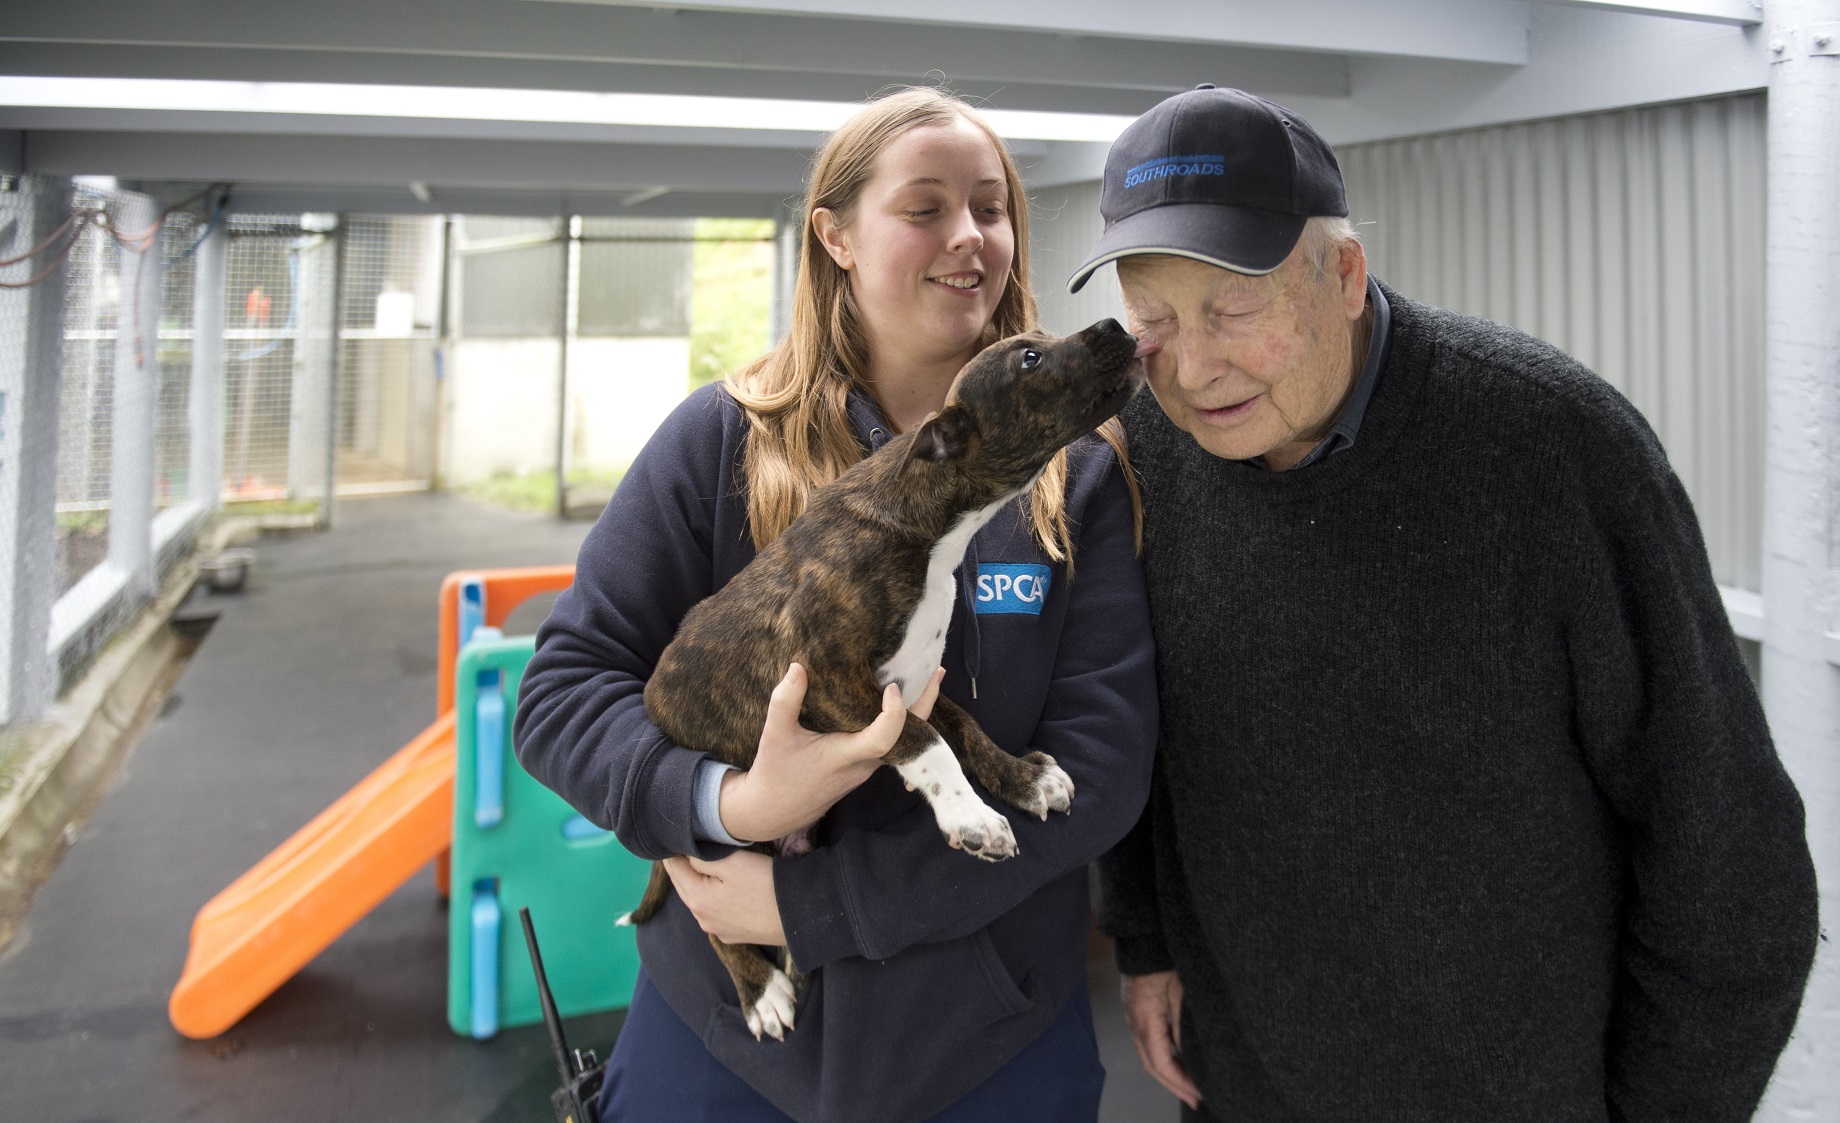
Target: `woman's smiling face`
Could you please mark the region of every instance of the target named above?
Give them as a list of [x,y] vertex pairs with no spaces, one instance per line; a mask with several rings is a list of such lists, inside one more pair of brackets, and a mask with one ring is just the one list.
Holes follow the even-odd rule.
[[818,234],[837,265],[849,272],[852,291],[873,354],[894,347],[921,361],[969,357],[1005,292],[1015,251],[1008,185],[1003,166],[988,136],[961,118],[949,124],[914,127],[893,141],[878,157],[874,172],[841,225],[835,212],[820,207],[812,216]]

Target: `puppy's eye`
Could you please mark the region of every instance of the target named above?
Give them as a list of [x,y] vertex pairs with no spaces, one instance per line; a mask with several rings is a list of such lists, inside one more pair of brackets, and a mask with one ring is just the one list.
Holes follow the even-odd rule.
[[1042,356],[1040,352],[1032,349],[1027,349],[1022,352],[1020,367],[1023,371],[1033,369],[1041,363]]

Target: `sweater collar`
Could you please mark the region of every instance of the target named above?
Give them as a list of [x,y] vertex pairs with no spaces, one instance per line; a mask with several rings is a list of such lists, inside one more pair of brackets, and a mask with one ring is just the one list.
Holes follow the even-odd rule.
[[866,391],[858,386],[852,386],[847,397],[847,411],[852,430],[860,442],[872,453],[882,447],[894,434],[880,408]]
[[1367,301],[1373,312],[1372,332],[1363,366],[1348,397],[1326,437],[1302,460],[1288,470],[1295,471],[1307,467],[1354,445],[1369,403],[1373,395],[1385,362],[1390,330],[1390,306],[1377,280],[1369,276]]

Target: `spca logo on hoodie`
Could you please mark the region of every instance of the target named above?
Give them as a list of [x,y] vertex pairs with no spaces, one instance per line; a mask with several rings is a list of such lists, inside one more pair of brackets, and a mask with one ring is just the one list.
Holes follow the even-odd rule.
[[1048,566],[1031,563],[988,563],[978,565],[974,597],[974,607],[977,614],[1040,614],[1050,586],[1051,575]]

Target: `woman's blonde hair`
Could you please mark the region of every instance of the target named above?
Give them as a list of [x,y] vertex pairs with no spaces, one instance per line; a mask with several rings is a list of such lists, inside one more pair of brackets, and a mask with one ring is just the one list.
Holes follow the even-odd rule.
[[[804,202],[801,253],[787,336],[773,349],[729,378],[729,391],[750,417],[744,464],[750,532],[757,548],[765,548],[804,510],[811,491],[840,475],[864,455],[849,423],[847,402],[853,386],[870,391],[868,346],[846,271],[835,263],[816,234],[811,216],[818,207],[833,211],[839,226],[847,226],[882,152],[910,129],[966,121],[988,136],[1004,169],[1015,248],[1003,296],[978,342],[980,348],[1007,336],[1035,329],[1037,313],[1028,270],[1028,201],[1016,164],[992,128],[964,102],[935,88],[911,87],[873,101],[832,134],[817,155]],[[1034,537],[1051,559],[1071,563],[1071,542],[1065,509],[1066,453],[1055,455],[1028,495]],[[1125,460],[1122,430],[1114,418],[1100,432]],[[1134,512],[1138,505],[1136,485],[1127,463]]]

